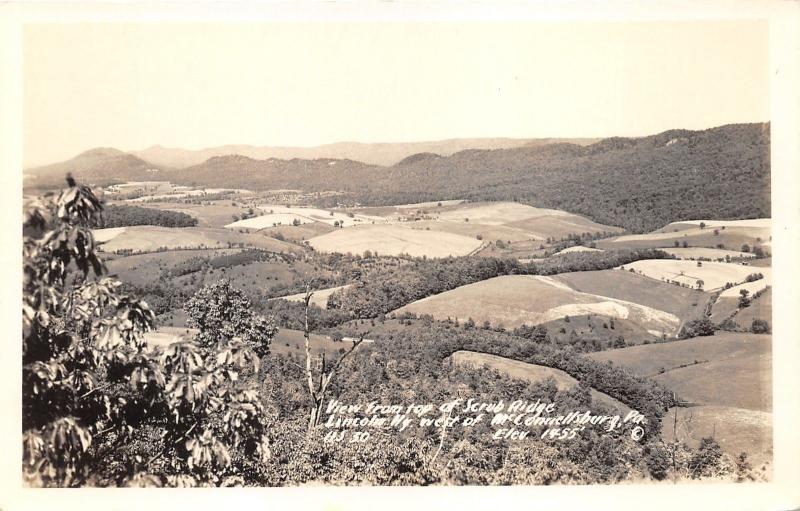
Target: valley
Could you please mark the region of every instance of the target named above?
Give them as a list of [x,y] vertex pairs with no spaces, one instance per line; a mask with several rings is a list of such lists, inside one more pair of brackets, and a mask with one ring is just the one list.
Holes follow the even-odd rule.
[[[692,209],[673,204],[662,214],[643,213],[643,206],[599,201],[600,207],[588,207],[593,192],[576,188],[565,165],[589,164],[590,174],[626,157],[664,163],[663,136],[615,145],[602,142],[574,146],[567,143],[476,149],[443,155],[413,154],[388,166],[349,160],[257,160],[242,154],[215,155],[199,163],[193,154],[151,150],[161,161],[192,162],[186,168],[156,169],[133,156],[107,149],[85,152],[79,159],[32,173],[53,176],[67,168],[94,185],[106,211],[91,231],[101,259],[124,292],[144,298],[156,319],[155,329],[144,334],[148,349],[159,356],[204,336],[193,298],[225,282],[245,307],[276,328],[263,359],[270,371],[261,376],[262,391],[286,401],[277,414],[298,418],[300,390],[286,378],[303,365],[306,351],[305,327],[309,328],[308,355],[338,362],[354,352],[336,392],[354,397],[375,387],[409,396],[431,393],[440,386],[486,393],[523,391],[534,397],[625,414],[634,409],[649,416],[648,441],[698,450],[702,438],[712,436],[731,459],[745,451],[760,473],[771,471],[772,278],[770,218],[764,217],[764,201],[738,211],[727,198]],[[555,193],[533,162],[561,169],[563,190]],[[458,188],[461,173],[479,163],[490,169],[471,181],[481,192]],[[601,189],[620,179],[617,173],[602,171]],[[539,177],[548,199],[524,184]],[[697,143],[712,143],[709,133],[695,134]],[[515,172],[524,168],[532,173],[522,182]],[[305,310],[306,288],[313,292]],[[716,220],[702,213],[720,212]],[[508,165],[501,177],[497,165]]]

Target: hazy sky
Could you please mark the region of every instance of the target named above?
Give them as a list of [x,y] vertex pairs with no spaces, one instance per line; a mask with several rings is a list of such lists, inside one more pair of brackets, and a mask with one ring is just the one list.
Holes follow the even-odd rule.
[[430,140],[463,137],[590,137],[651,134],[672,128],[701,129],[728,123],[769,121],[768,30],[766,22],[721,22],[631,23],[395,23],[225,24],[115,24],[27,25],[24,34],[24,158],[26,166],[63,160],[92,147],[105,146],[134,151],[154,144],[191,148],[228,144],[311,146],[339,141],[385,142]]

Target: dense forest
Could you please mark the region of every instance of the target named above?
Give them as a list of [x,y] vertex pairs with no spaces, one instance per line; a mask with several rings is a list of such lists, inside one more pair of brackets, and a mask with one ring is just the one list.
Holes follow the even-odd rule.
[[260,190],[277,189],[299,189],[311,192],[329,190],[346,192],[345,196],[330,197],[328,201],[380,205],[411,203],[441,199],[513,200],[536,206],[556,208],[586,216],[599,223],[621,226],[632,232],[650,231],[677,220],[709,218],[730,219],[770,216],[770,135],[768,123],[729,125],[702,131],[674,130],[643,138],[608,138],[587,146],[563,143],[492,150],[465,150],[446,157],[430,154],[414,155],[393,166],[384,167],[347,160],[318,159],[258,160],[236,155],[214,157],[196,166],[151,173],[146,162],[127,154],[102,150],[99,155],[89,151],[71,161],[28,171],[33,177],[26,182],[30,187],[59,182],[67,168],[80,180],[101,184],[130,180],[169,180],[175,184]]
[[100,226],[109,228],[130,226],[149,225],[174,228],[175,227],[193,227],[197,225],[197,219],[185,213],[175,211],[155,209],[129,205],[109,205],[104,210]]

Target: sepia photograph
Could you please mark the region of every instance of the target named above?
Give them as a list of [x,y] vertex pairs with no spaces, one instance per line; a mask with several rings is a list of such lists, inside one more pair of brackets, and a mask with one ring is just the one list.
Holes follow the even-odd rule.
[[[775,29],[768,16],[673,19],[443,19],[258,18],[241,20],[131,18],[36,19],[19,25],[19,157],[12,173],[8,252],[21,243],[21,340],[7,358],[14,391],[7,401],[15,450],[6,461],[24,494],[45,496],[34,488],[147,488],[428,487],[642,487],[677,492],[682,488],[763,488],[776,481],[776,430],[791,425],[774,390],[773,346],[797,343],[797,334],[776,328],[772,288],[791,286],[794,255],[773,272],[773,235],[797,236],[773,218],[778,195],[793,192],[775,180],[797,168],[775,167]],[[9,277],[9,327],[19,324],[16,280]],[[798,396],[788,379],[780,395]]]

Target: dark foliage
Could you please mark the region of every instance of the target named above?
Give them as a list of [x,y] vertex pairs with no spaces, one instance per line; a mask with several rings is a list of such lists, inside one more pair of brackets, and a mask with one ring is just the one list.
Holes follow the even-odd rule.
[[146,225],[150,225],[173,228],[178,227],[193,227],[197,225],[197,219],[187,214],[175,211],[163,210],[127,205],[110,205],[105,209],[101,222],[101,226],[109,228],[118,227]]

